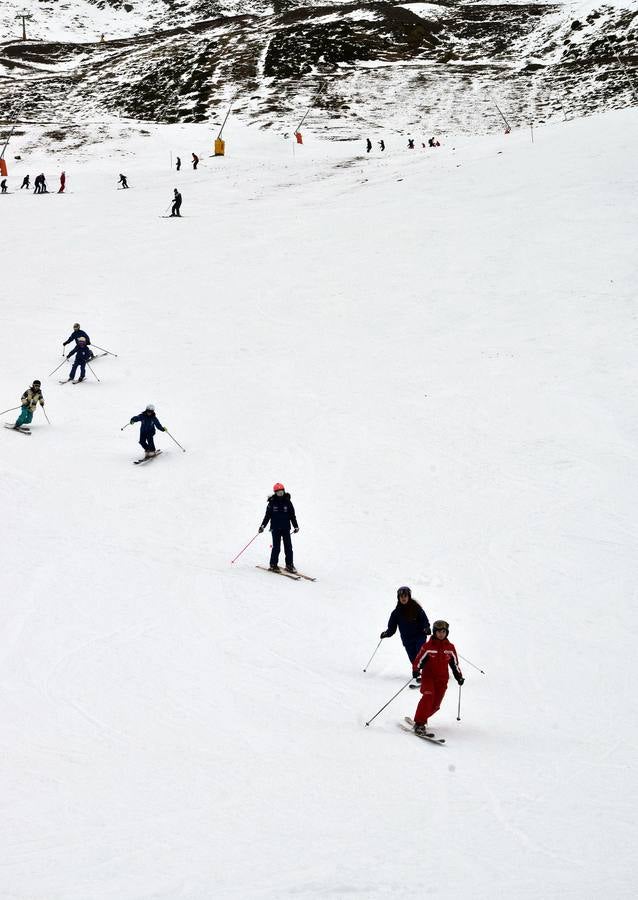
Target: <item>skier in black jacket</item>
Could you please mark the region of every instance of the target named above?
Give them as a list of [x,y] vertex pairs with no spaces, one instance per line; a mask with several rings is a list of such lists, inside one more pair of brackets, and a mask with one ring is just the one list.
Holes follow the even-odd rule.
[[269,521],[272,538],[272,548],[269,567],[273,571],[280,571],[278,564],[281,541],[283,540],[285,556],[285,567],[287,572],[296,573],[293,561],[293,549],[290,534],[291,524],[296,534],[299,528],[290,495],[286,492],[283,484],[277,482],[273,487],[274,494],[269,497],[265,515],[258,531],[263,532]]
[[154,443],[154,436],[157,428],[161,431],[166,431],[166,429],[159,421],[155,413],[154,405],[150,404],[146,407],[145,411],[130,419],[130,424],[137,422],[141,422],[140,437],[139,442],[145,452],[145,458],[157,455],[157,452]]
[[81,329],[79,323],[74,323],[73,328],[74,329],[71,335],[63,343],[63,348],[68,344],[75,340],[77,348],[80,338],[84,338],[87,346],[90,350],[90,354],[89,359],[93,358],[94,354],[90,346],[91,343],[89,335]]
[[79,381],[85,380],[85,370],[86,364],[92,357],[92,352],[90,348],[87,344],[86,338],[79,336],[76,346],[67,356],[67,360],[76,355],[70,372],[69,379],[74,381],[78,366],[80,367],[80,376]]
[[[403,644],[411,663],[413,663],[421,647],[431,632],[429,620],[425,612],[418,602],[413,598],[409,587],[403,586],[397,590],[397,604],[390,616],[386,630],[380,634],[380,638],[384,639],[394,635],[398,627]],[[413,676],[419,681],[419,672],[413,667]]]

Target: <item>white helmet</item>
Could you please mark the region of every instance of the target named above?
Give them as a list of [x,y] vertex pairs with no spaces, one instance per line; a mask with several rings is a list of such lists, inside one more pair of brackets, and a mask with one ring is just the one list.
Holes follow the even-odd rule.
[[150,411],[154,412],[155,408],[154,405],[150,404],[146,406],[146,411]]

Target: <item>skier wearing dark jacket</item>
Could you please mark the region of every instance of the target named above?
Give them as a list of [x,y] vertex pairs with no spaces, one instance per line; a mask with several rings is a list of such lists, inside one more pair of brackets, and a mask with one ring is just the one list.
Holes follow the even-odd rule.
[[280,571],[278,564],[281,542],[283,540],[285,556],[285,567],[288,572],[296,572],[293,562],[293,549],[290,534],[291,524],[296,534],[299,528],[290,495],[286,492],[283,484],[277,482],[273,487],[274,493],[268,499],[266,511],[258,532],[262,533],[269,522],[272,535],[272,549],[270,559],[270,569],[274,571]]
[[449,624],[442,620],[436,620],[432,627],[432,637],[421,648],[414,661],[414,666],[421,669],[421,698],[414,716],[414,728],[417,733],[424,733],[429,717],[438,711],[447,689],[450,668],[459,686],[464,683],[455,647],[448,639]]
[[86,338],[80,337],[76,346],[67,356],[68,359],[75,355],[75,359],[72,366],[69,376],[69,380],[74,380],[79,365],[80,368],[80,376],[79,381],[85,380],[85,368],[87,363],[92,357],[92,352],[86,341]]
[[380,636],[381,640],[394,635],[398,627],[402,643],[413,666],[413,677],[418,678],[419,673],[414,664],[415,659],[420,649],[430,633],[430,624],[426,613],[417,601],[412,597],[410,588],[405,586],[397,589],[397,604],[390,616],[387,628]]
[[154,436],[157,428],[161,431],[166,431],[166,429],[159,421],[155,413],[154,405],[149,404],[144,411],[130,420],[130,424],[137,422],[141,423],[139,443],[145,451],[145,458],[156,455],[156,449],[154,443]]
[[72,342],[73,340],[77,344],[80,338],[84,338],[87,345],[90,345],[91,343],[89,336],[85,331],[81,330],[79,323],[74,323],[73,328],[74,329],[72,333],[63,343],[63,347]]

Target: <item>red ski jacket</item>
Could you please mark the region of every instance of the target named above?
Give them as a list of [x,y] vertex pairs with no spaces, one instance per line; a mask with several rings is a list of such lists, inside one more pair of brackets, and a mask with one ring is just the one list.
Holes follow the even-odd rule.
[[463,678],[460,668],[455,647],[447,638],[440,640],[432,636],[427,642],[423,644],[414,661],[413,668],[417,669],[421,664],[424,672],[434,679],[447,682],[449,678],[448,667],[451,668],[457,682]]

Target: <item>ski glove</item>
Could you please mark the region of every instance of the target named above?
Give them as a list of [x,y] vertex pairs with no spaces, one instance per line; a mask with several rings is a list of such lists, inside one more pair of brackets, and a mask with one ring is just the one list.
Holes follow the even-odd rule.
[[299,532],[299,527],[295,527],[294,530],[294,532],[295,534]]
[[134,424],[134,422],[133,418],[131,419],[129,424]]
[[464,684],[464,679],[465,678],[461,677],[457,679],[457,682],[460,687],[461,686]]
[[264,529],[265,526],[261,525],[260,524],[258,531],[259,533],[263,533]]
[[383,631],[380,635],[380,639],[384,639],[388,637],[387,631]]

